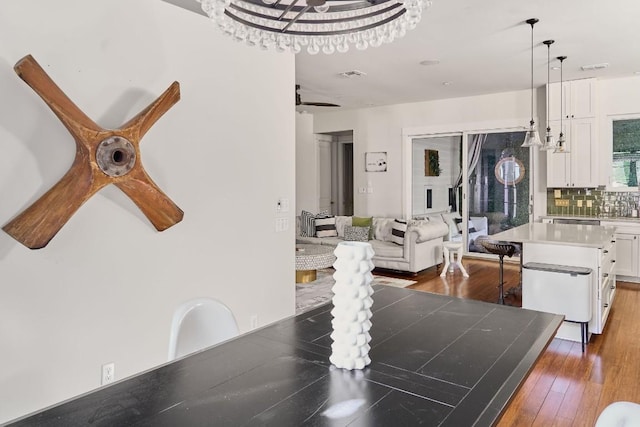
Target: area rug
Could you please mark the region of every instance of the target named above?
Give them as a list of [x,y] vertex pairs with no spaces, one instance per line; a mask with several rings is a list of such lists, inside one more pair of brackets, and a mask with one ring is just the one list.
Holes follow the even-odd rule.
[[[313,282],[302,284],[296,284],[296,314],[304,312],[330,301],[333,296],[331,289],[335,283],[332,276],[334,271],[333,269],[323,269],[317,271],[317,279]],[[379,276],[374,275],[374,279],[371,285],[383,285],[403,288],[416,283],[416,281]]]

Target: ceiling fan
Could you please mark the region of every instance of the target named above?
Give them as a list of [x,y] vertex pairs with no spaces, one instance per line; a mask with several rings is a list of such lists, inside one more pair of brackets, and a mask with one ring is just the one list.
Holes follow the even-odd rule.
[[328,107],[340,107],[340,105],[335,104],[331,103],[317,102],[303,102],[302,103],[300,94],[298,92],[300,89],[300,85],[296,83],[295,88],[296,102],[296,106],[307,106]]

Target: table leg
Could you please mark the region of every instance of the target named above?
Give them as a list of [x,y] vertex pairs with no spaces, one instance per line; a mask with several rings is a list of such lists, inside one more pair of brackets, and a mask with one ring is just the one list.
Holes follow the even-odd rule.
[[317,270],[296,270],[296,283],[307,283],[315,281],[317,278]]
[[458,249],[457,258],[457,263],[464,277],[469,277],[469,275],[465,269],[462,264],[463,250],[464,249],[462,246]]
[[440,275],[441,277],[445,277],[449,266],[450,264],[450,254],[448,248],[444,247],[443,248],[443,256],[445,263],[441,274]]

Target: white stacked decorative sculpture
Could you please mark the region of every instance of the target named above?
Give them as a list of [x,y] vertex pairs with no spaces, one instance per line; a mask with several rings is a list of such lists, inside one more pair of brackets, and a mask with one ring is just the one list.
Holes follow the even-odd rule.
[[334,252],[336,259],[334,264],[335,272],[333,276],[335,283],[333,287],[334,296],[332,300],[334,307],[331,313],[333,317],[332,323],[333,329],[331,336],[333,341],[330,362],[338,368],[349,369],[362,369],[372,361],[368,355],[370,348],[369,344],[371,337],[369,333],[372,313],[370,309],[373,302],[371,296],[373,292],[371,285],[373,278],[371,271],[374,266],[371,260],[374,252],[370,244],[365,242],[348,241],[339,243]]

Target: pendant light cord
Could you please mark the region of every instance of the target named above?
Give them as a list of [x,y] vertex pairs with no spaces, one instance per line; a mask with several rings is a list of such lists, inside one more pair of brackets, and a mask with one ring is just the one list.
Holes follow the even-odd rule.
[[531,114],[530,125],[534,125],[533,115],[534,109],[534,87],[533,89],[534,84],[533,80],[534,66],[533,64],[534,60],[534,56],[533,52],[534,46],[534,29],[535,21],[531,25]]
[[562,95],[563,86],[562,88],[563,82],[563,64],[564,58],[560,58],[560,77],[561,75],[560,84],[560,98],[561,104],[560,115],[561,119],[560,124],[560,133],[563,134],[563,126],[562,128],[563,116],[564,112],[562,111],[563,103],[563,93]]
[[542,43],[547,46],[547,95],[546,106],[547,138],[550,134],[550,93],[551,92],[550,85],[550,46],[556,41],[552,40],[546,40]]

